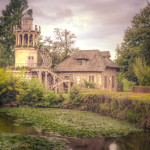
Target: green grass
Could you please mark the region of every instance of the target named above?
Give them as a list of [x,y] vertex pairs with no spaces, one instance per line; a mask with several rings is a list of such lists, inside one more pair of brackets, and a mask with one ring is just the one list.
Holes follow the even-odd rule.
[[126,92],[112,92],[103,90],[91,89],[82,89],[80,92],[81,94],[85,96],[92,95],[105,95],[103,96],[114,98],[119,100],[120,99],[130,99],[134,101],[135,100],[139,100],[137,101],[145,103],[150,104],[150,93],[142,93]]
[[126,80],[128,79],[123,79],[122,83],[123,81],[123,91],[132,91],[132,86],[136,85],[134,84],[136,83]]
[[66,148],[66,140],[58,138],[48,138],[44,137],[28,136],[17,135],[13,134],[3,133],[0,132],[0,150],[65,150]]
[[24,118],[18,121],[19,124],[33,126],[38,130],[44,132],[49,132],[53,134],[58,135],[69,137],[81,137],[79,138],[86,137],[90,137],[90,138],[106,136],[115,136],[124,135],[130,132],[139,131],[140,131],[140,129],[124,121],[120,121],[109,117],[103,116],[100,115],[95,113],[84,111],[80,111],[64,109],[40,108],[28,108],[22,107],[18,108],[2,108],[1,107],[0,112],[4,112],[8,113],[12,115],[16,115]]

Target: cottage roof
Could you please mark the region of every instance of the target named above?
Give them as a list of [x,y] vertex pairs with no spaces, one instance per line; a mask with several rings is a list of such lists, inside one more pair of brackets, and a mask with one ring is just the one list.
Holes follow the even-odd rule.
[[33,20],[32,16],[28,15],[30,14],[26,14],[20,19],[25,20]]
[[[101,52],[98,50],[80,50],[78,51],[70,57],[65,60],[56,66],[54,69],[55,72],[71,72],[69,71],[76,72],[100,72],[104,71],[106,67],[110,67],[119,68],[113,61],[109,59],[105,59],[103,56],[107,54],[109,57],[110,55],[110,53],[108,52]],[[82,59],[82,64],[78,61],[81,61]]]

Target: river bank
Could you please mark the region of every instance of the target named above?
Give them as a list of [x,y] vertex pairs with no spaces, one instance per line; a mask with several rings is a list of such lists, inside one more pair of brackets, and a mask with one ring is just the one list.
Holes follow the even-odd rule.
[[108,116],[122,120],[124,120],[134,124],[141,128],[148,129],[150,129],[150,93],[142,93],[122,92],[111,92],[98,90],[92,89],[84,89],[74,96],[74,100],[72,100],[65,98],[66,100],[62,103],[61,107],[63,108],[67,108],[80,110],[84,110],[93,112]]

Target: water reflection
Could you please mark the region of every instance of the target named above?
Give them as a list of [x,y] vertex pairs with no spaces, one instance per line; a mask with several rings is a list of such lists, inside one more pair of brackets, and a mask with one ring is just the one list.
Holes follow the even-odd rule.
[[109,150],[118,150],[118,146],[117,146],[116,142],[114,142],[109,145]]
[[0,113],[0,131],[2,132],[11,133],[15,133],[23,135],[32,135],[30,134],[35,135],[37,134],[36,129],[35,131],[32,127],[20,126],[16,126],[14,125],[15,121],[17,118],[13,116],[8,115],[3,113]]
[[[96,138],[98,139],[85,139],[87,138],[81,139],[71,138],[67,138],[70,143],[68,144],[69,148],[67,149],[72,150],[150,150],[150,131],[146,131],[148,132],[140,132],[132,133],[126,136],[118,137]],[[35,131],[32,127],[20,126],[16,126],[14,125],[15,121],[17,118],[13,116],[10,116],[6,114],[2,113],[0,113],[0,132],[15,133],[23,135],[31,135],[46,136],[50,136],[48,133],[46,134],[39,133]]]
[[71,138],[67,139],[70,141],[69,147],[71,148],[68,150],[150,150],[150,132],[146,131],[148,132],[142,132],[132,133],[126,136],[119,137],[113,138],[108,138],[90,139],[75,139]]

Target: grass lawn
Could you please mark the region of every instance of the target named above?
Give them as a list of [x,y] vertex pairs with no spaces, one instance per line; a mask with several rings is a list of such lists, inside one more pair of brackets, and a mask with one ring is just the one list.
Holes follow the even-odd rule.
[[43,108],[34,108],[20,107],[18,108],[2,108],[1,107],[0,112],[4,112],[8,113],[12,115],[16,115],[22,117],[23,119],[18,120],[18,123],[24,125],[33,126],[38,130],[44,132],[49,132],[55,135],[59,135],[69,137],[80,137],[80,138],[84,137],[88,137],[92,138],[94,137],[111,136],[115,136],[124,135],[130,132],[139,131],[140,131],[140,129],[124,121],[119,121],[119,120],[104,116],[94,113],[85,111],[81,111],[66,109]]

